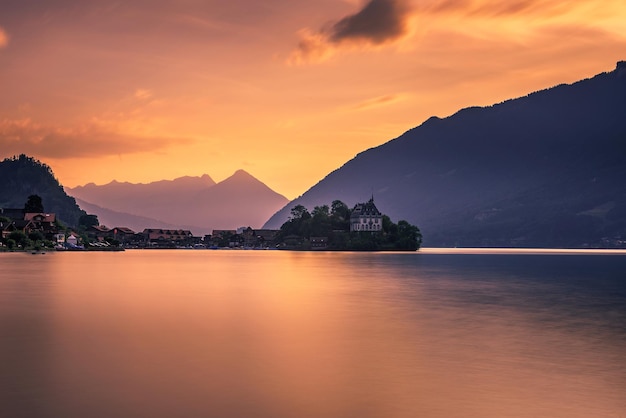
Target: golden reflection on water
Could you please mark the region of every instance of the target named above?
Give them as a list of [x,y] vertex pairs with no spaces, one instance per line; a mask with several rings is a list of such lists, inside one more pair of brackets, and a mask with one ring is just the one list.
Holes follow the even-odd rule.
[[[530,279],[510,265],[517,259],[477,259],[473,254],[441,254],[309,253],[273,251],[149,251],[114,253],[63,253],[34,256],[22,254],[0,255],[4,273],[0,273],[1,321],[11,325],[1,344],[17,366],[3,373],[3,385],[13,386],[3,400],[24,416],[95,417],[127,416],[140,417],[204,416],[226,417],[534,417],[538,416],[593,417],[625,416],[626,404],[622,396],[626,381],[624,351],[626,331],[618,325],[625,315],[623,295],[615,307],[596,295],[593,303],[605,303],[609,308],[581,308],[589,294],[562,281]],[[542,266],[543,273],[562,269],[559,263]],[[14,343],[21,349],[8,352],[5,344]],[[614,268],[626,264],[613,257]],[[22,371],[28,375],[13,381]]]

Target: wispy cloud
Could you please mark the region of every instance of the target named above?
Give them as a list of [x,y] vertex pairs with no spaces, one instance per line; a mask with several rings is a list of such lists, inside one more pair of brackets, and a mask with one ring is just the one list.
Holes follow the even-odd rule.
[[136,89],[134,93],[135,98],[140,100],[144,100],[152,98],[153,95],[151,91],[146,89]]
[[442,1],[420,2],[418,9],[420,13],[436,14],[441,13],[456,13],[468,16],[505,16],[527,14],[540,14],[544,15],[551,10],[560,12],[564,12],[572,8],[571,4],[558,0],[511,0],[506,2],[487,0],[444,0]]
[[401,100],[401,95],[391,94],[392,95],[387,95],[373,98],[363,101],[355,105],[353,108],[357,110],[362,110],[377,107],[388,105]]
[[392,42],[400,38],[408,32],[408,21],[411,9],[407,0],[370,0],[357,13],[346,16],[336,22],[328,24],[317,31],[306,29],[300,31],[300,41],[290,57],[289,63],[298,63],[323,60],[333,55],[341,46],[345,45],[365,47],[376,46]]
[[0,148],[5,155],[11,155],[23,153],[34,155],[38,157],[61,158],[94,157],[157,151],[170,146],[192,143],[191,139],[131,135],[112,130],[105,124],[94,121],[77,127],[65,128],[46,126],[34,122],[28,118],[23,119],[5,119],[0,122]]

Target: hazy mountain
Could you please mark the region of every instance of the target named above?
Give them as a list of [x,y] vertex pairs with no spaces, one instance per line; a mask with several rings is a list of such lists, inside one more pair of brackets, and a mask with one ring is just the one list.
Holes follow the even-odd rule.
[[[119,224],[106,226],[129,226],[142,224],[137,218],[128,218],[125,225],[121,223],[125,219],[121,213],[152,219],[153,223],[144,227],[152,227],[154,221],[175,226],[179,228],[190,229],[197,235],[209,233],[214,229],[234,229],[240,226],[250,226],[258,229],[268,217],[286,204],[289,201],[243,170],[239,170],[230,177],[217,184],[207,175],[200,177],[184,177],[169,181],[162,181],[146,184],[138,184],[113,182],[99,186],[92,184],[66,189],[70,195],[101,208],[93,208],[93,213],[97,214],[102,224],[104,219],[117,220]],[[112,213],[105,210],[118,212],[112,219]]]
[[373,193],[378,208],[395,220],[404,219],[419,226],[424,233],[424,246],[525,246],[568,247],[620,245],[618,240],[626,240],[626,85],[626,62],[620,62],[615,70],[569,85],[561,85],[489,107],[465,109],[443,120],[435,116],[390,142],[363,152],[332,173],[272,217],[264,227],[277,228],[287,219],[291,207],[299,203],[309,208],[339,199],[350,205],[367,200]]
[[[77,198],[76,201],[79,206],[90,214],[97,214],[99,223],[110,228],[122,226],[127,227],[136,232],[140,232],[147,228],[177,229],[181,229],[180,225],[169,224],[155,219],[115,211],[95,205]],[[186,229],[190,228],[182,228]]]
[[41,197],[45,213],[55,213],[60,221],[69,226],[77,226],[79,217],[85,213],[76,203],[74,198],[67,195],[53,173],[50,167],[33,158],[22,154],[18,157],[8,158],[0,162],[0,208],[23,208],[30,195],[37,195]]
[[91,183],[73,188],[65,187],[66,191],[71,195],[82,200],[110,210],[148,217],[158,217],[162,213],[171,212],[173,207],[178,207],[178,202],[187,201],[189,197],[210,188],[216,184],[207,174],[200,177],[182,177],[172,180],[165,180],[144,184],[137,184],[113,181],[105,185],[97,185]]

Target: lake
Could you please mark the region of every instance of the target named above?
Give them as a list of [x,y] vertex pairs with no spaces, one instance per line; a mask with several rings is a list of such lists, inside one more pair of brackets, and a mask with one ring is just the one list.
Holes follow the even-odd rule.
[[453,250],[424,249],[417,253],[325,253],[273,251],[133,250],[122,252],[64,252],[35,255],[27,253],[0,253],[0,417],[298,417],[626,417],[626,253],[621,251]]

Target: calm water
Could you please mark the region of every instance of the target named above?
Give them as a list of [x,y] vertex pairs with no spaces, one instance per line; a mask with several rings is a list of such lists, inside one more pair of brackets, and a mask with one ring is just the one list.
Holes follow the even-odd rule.
[[418,254],[364,253],[309,253],[270,251],[139,250],[113,253],[0,254],[0,417],[435,417],[626,417],[626,254],[457,251],[424,250]]

